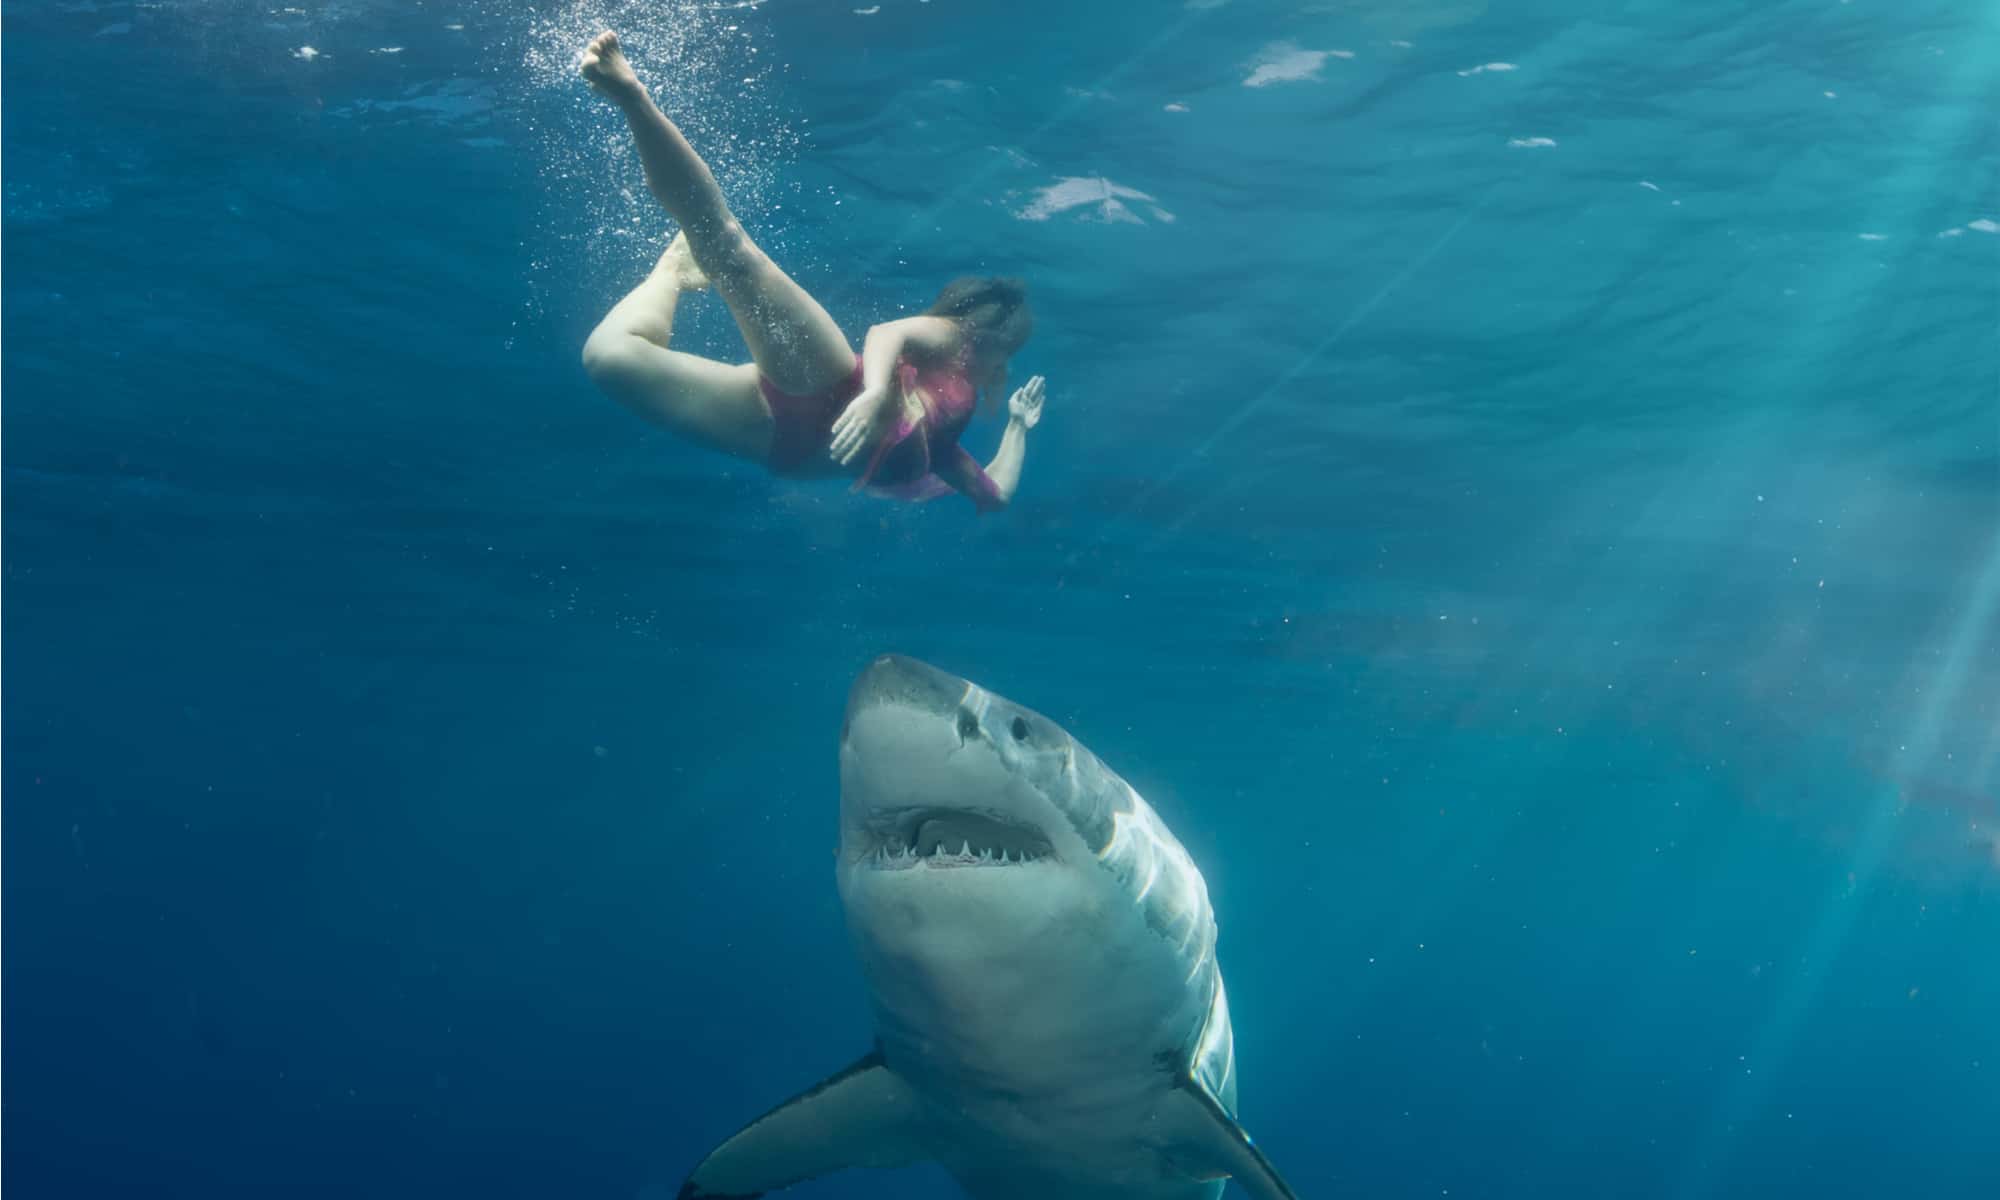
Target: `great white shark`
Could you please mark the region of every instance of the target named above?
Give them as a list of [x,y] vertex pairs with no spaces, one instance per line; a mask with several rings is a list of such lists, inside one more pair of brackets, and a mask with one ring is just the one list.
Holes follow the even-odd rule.
[[1235,1118],[1237,1085],[1229,1011],[1215,954],[1216,926],[1204,882],[1187,852],[1142,797],[1050,719],[909,657],[885,656],[868,665],[852,686],[841,736],[838,891],[874,1011],[874,1049],[851,1066],[788,1100],[722,1143],[694,1169],[679,1193],[681,1200],[741,1200],[843,1169],[938,1161],[975,1200],[1216,1200],[1231,1177],[1255,1200],[1297,1200]]

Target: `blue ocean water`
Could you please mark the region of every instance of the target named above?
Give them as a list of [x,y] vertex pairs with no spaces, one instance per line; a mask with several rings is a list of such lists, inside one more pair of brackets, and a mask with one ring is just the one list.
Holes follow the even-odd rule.
[[[4,9],[4,1176],[16,1196],[667,1196],[715,1140],[866,1049],[867,1009],[832,888],[834,745],[846,683],[877,652],[917,654],[1050,714],[1128,777],[1174,827],[1208,878],[1236,1020],[1244,1121],[1303,1197],[1970,1197],[2000,1194],[2000,10],[1978,0],[1490,3],[1486,0],[756,3],[15,0]],[[856,335],[972,270],[1024,275],[1040,321],[1020,366],[1051,381],[1015,506],[984,519],[956,500],[909,507],[772,478],[646,428],[591,389],[576,352],[601,311],[641,277],[664,236],[614,116],[570,75],[573,52],[606,22],[721,176],[758,238]],[[937,1197],[950,1183],[931,1168],[826,1179],[800,1196]],[[741,356],[711,297],[684,310],[689,345]]]

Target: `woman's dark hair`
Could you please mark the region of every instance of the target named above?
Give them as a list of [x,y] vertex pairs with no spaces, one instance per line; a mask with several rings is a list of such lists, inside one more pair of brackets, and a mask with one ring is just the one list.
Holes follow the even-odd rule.
[[952,281],[943,288],[925,314],[955,320],[969,332],[976,348],[1005,356],[1013,354],[1025,344],[1033,330],[1033,315],[1027,302],[1025,285],[1020,279],[1005,277],[966,277]]

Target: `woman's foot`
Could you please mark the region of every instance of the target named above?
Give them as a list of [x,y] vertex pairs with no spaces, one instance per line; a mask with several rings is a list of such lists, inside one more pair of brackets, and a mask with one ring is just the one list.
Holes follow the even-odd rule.
[[677,234],[663,253],[656,267],[656,271],[665,272],[675,279],[682,290],[706,290],[710,285],[709,278],[694,258],[684,232]]
[[593,39],[583,51],[579,64],[579,72],[594,89],[614,100],[621,102],[635,95],[643,95],[643,88],[631,66],[623,54],[616,33],[606,30]]

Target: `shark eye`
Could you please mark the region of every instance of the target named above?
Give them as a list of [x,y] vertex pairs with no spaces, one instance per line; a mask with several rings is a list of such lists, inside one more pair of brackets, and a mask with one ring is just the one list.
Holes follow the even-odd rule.
[[978,721],[974,714],[969,711],[961,710],[957,722],[957,730],[962,740],[969,740],[977,736],[979,729]]
[[1011,723],[1011,732],[1016,741],[1026,741],[1029,735],[1029,728],[1026,722],[1022,717],[1016,716]]

